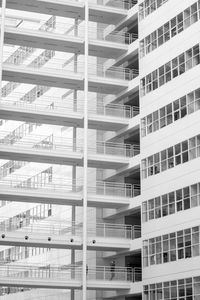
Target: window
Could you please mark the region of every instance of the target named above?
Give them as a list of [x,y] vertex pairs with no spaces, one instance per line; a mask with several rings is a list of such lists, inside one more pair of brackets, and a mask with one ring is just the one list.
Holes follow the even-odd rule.
[[185,117],[185,116],[190,114],[200,109],[200,89],[196,89],[188,94],[174,101],[166,106],[159,109],[159,110],[155,111],[142,119],[141,120],[141,133],[142,137],[143,137],[164,127],[169,125],[174,122]]
[[150,156],[145,159],[142,160],[142,175],[143,179],[157,174],[164,171],[168,169],[174,168],[176,166],[187,162],[200,156],[200,135],[198,135],[190,139],[177,144],[176,145]]
[[147,75],[143,78],[141,79],[140,84],[141,96],[143,96],[160,87],[173,79],[178,76],[179,76],[194,67],[200,63],[200,55],[199,44],[198,44],[193,47],[172,60],[151,73]]
[[182,259],[188,259],[192,257],[200,255],[199,246],[200,248],[200,226],[196,226],[196,227],[184,229],[185,230],[179,230],[178,232],[174,232],[153,238],[143,241],[143,248],[144,250],[143,255],[143,259],[144,267],[150,266],[156,264],[164,264],[170,262],[176,261]]
[[139,7],[139,19],[141,20],[148,16],[148,15],[152,13],[169,0],[146,0],[140,4]]
[[[200,3],[199,2],[197,7],[197,2],[193,4],[193,5],[186,9],[168,22],[153,32],[142,40],[140,42],[140,55],[141,59],[143,57],[175,36],[199,20]],[[177,75],[176,71],[174,71],[174,75]],[[191,63],[192,62],[188,62],[188,64]]]
[[197,183],[190,186],[187,186],[181,189],[176,190],[171,192],[143,202],[142,207],[142,218],[143,222],[148,222],[148,221],[167,216],[171,214],[177,213],[184,210],[190,209],[197,206],[200,206],[200,183]]

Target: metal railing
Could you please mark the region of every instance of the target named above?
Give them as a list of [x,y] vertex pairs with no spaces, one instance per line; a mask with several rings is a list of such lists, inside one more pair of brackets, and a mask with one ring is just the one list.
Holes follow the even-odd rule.
[[[22,175],[16,175],[15,177],[13,174],[11,178],[2,178],[0,181],[0,186],[5,188],[9,188],[21,190],[25,189],[26,190],[38,190],[50,192],[64,193],[70,192],[77,193],[81,193],[83,189],[82,183],[80,182],[72,183],[72,181],[61,178],[54,179],[52,182],[47,182],[45,183],[41,180],[34,176],[33,177]],[[88,185],[88,193],[92,195],[108,196],[112,197],[123,198],[131,198],[140,195],[140,185],[136,184],[124,184],[124,183],[97,181],[95,185]]]
[[134,282],[138,282],[142,281],[142,268],[136,267],[132,269],[132,281]]
[[[7,17],[6,22],[6,27],[12,27],[16,28],[20,33],[23,29],[33,31],[44,31],[50,33],[54,33],[62,35],[71,36],[80,38],[84,38],[84,21],[77,25],[72,25],[68,22],[61,22],[55,18],[52,24],[48,27],[48,31],[46,26],[38,26],[34,21],[21,18],[13,17]],[[98,27],[93,25],[93,23],[90,23],[89,32],[89,40],[93,39],[123,44],[129,44],[133,42],[137,38],[135,34],[130,33],[122,31],[113,31],[107,34],[105,31],[105,25],[104,27],[99,24],[98,23]],[[45,24],[45,20],[39,22]]]
[[[22,280],[22,287],[23,285],[23,279],[27,279],[37,281],[42,280],[46,281],[50,280],[50,281],[54,280],[59,281],[62,283],[73,280],[81,282],[82,274],[82,265],[63,265],[63,266],[35,264],[28,265],[18,264],[14,265],[10,264],[3,264],[3,262],[0,262],[0,277],[6,278],[10,281],[10,280],[15,279]],[[130,268],[116,266],[113,268],[109,266],[94,266],[87,265],[87,271],[86,269],[87,277],[87,281],[117,281],[128,282],[139,281],[139,268],[135,268],[135,270]]]
[[[51,58],[47,57],[42,57],[42,61],[39,56],[31,55],[32,60],[29,64],[23,61],[19,65],[19,63],[15,64],[15,61],[11,62],[7,62],[6,63],[4,59],[4,65],[13,65],[22,66],[29,69],[39,69],[43,71],[50,71],[55,70],[64,74],[62,75],[71,74],[84,75],[84,62],[73,62],[70,64],[66,64],[66,60],[61,58],[56,58],[55,56]],[[88,64],[88,71],[90,76],[94,76],[104,78],[109,78],[118,80],[129,81],[137,77],[139,73],[137,69],[132,69],[121,67],[111,67],[107,69],[103,64]],[[13,54],[11,53],[3,53],[6,57]]]
[[[20,233],[24,238],[24,234],[28,237],[29,234],[36,234],[38,240],[43,240],[47,237],[53,237],[53,241],[59,241],[59,236],[69,237],[76,236],[82,237],[82,223],[76,224],[72,222],[68,222],[54,219],[55,220],[38,220],[38,222],[31,222],[31,219],[28,219],[28,217],[23,218],[23,227],[21,220],[17,221],[17,220],[12,221],[10,218],[0,217],[0,229],[1,233],[5,234],[6,239],[6,233],[14,233],[13,237],[17,239],[16,232]],[[141,227],[138,225],[130,225],[107,223],[100,223],[92,224],[88,223],[88,236],[96,237],[120,239],[126,239],[132,240],[141,237]],[[11,238],[11,235],[8,236]]]
[[131,116],[132,118],[139,114],[140,110],[139,112],[139,107],[137,106],[132,106],[131,109]]
[[129,10],[131,8],[135,5],[137,4],[137,0],[89,0],[89,3],[98,5],[107,6],[119,9]]
[[96,142],[96,145],[91,145],[88,147],[88,151],[91,153],[95,153],[103,155],[112,155],[126,157],[132,157],[138,155],[140,152],[140,146],[138,145],[125,144],[109,142]]
[[[74,99],[70,98],[63,101],[61,98],[49,96],[43,96],[32,103],[28,102],[29,101],[16,100],[16,98],[19,98],[25,94],[14,93],[14,95],[3,98],[0,105],[2,107],[7,107],[20,108],[24,110],[37,112],[52,111],[52,112],[65,114],[67,115],[71,113],[83,113],[83,109],[84,103],[83,99]],[[139,108],[135,106],[131,107],[130,105],[112,104],[112,103],[105,105],[97,103],[91,106],[90,107],[90,103],[88,110],[89,114],[94,114],[113,117],[118,118],[129,119],[140,113],[139,112]]]
[[132,233],[133,233],[131,225],[118,224],[104,223],[97,223],[95,227],[90,227],[90,225],[88,225],[88,236],[102,237],[107,238],[113,238],[128,239],[132,239]]
[[[0,279],[2,276],[5,280],[5,278],[22,279],[45,280],[53,280],[55,279],[64,282],[67,280],[71,281],[72,279],[77,280],[81,280],[82,267],[80,266],[70,266],[65,269],[57,266],[43,265],[31,264],[33,265],[27,265],[15,264],[17,265],[7,264],[5,265],[0,263]],[[72,276],[73,273],[73,278]]]
[[[32,149],[42,151],[40,150],[61,152],[66,151],[81,153],[83,152],[82,140],[76,140],[78,139],[60,137],[52,135],[50,136],[40,135],[36,135],[32,134],[20,140],[14,136],[10,136],[9,132],[1,131],[0,136],[0,145],[7,146],[15,147],[18,149],[22,148],[23,149]],[[137,155],[140,153],[140,149],[139,145],[134,145],[118,143],[108,142],[96,142],[95,144],[88,147],[88,152],[91,154],[115,156],[124,157],[132,157]]]
[[77,141],[73,139],[53,136],[52,135],[50,140],[48,136],[36,135],[31,135],[26,137],[22,140],[16,142],[14,137],[12,137],[6,136],[5,132],[2,131],[0,135],[0,145],[6,146],[10,146],[15,147],[19,149],[21,148],[24,149],[32,149],[42,151],[40,150],[62,152],[63,154],[63,150],[73,152],[82,152],[82,147],[77,145]]
[[133,185],[131,184],[120,183],[114,182],[101,181],[97,181],[95,186],[92,186],[88,185],[88,192],[92,194],[104,196],[126,197],[130,197],[131,198],[133,194]]
[[133,225],[132,228],[132,239],[136,239],[141,237],[141,226],[139,225]]

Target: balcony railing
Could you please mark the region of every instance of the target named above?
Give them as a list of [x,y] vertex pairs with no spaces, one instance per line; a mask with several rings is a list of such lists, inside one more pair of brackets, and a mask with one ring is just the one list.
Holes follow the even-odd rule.
[[[123,9],[127,10],[134,6],[136,3],[137,5],[137,0],[89,0],[89,3],[94,4],[105,6],[113,7],[114,8]],[[81,0],[83,1],[85,0]]]
[[[52,70],[60,72],[64,75],[69,74],[73,74],[84,75],[84,62],[71,62],[70,64],[64,59],[55,57],[55,55],[51,57],[47,56],[42,56],[31,55],[31,62],[29,57],[29,62],[25,61],[20,61],[15,62],[15,60],[9,61],[6,59],[13,54],[12,53],[4,52],[5,59],[4,60],[4,65],[13,65],[22,66],[29,69],[39,69],[43,71],[50,71],[52,74]],[[103,64],[88,64],[88,71],[90,76],[94,76],[102,78],[109,78],[119,80],[126,80],[130,81],[139,75],[138,70],[120,67],[110,67],[108,70]]]
[[97,181],[95,186],[88,186],[88,192],[92,194],[100,195],[105,196],[126,197],[130,197],[131,198],[140,194],[140,185],[132,184],[121,183],[117,182]]
[[[23,190],[23,189],[28,190],[38,190],[50,192],[63,193],[80,193],[84,190],[81,182],[73,183],[69,180],[65,180],[64,178],[58,178],[51,182],[44,183],[39,177],[35,176],[32,177],[23,175],[18,175],[16,176],[12,175],[12,178],[3,178],[0,182],[0,186],[5,188],[9,188]],[[96,181],[96,185],[92,185],[88,184],[88,193],[91,195],[97,195],[110,197],[125,198],[131,198],[140,195],[140,185],[131,184],[127,184],[112,182],[104,182]]]
[[[23,29],[33,31],[44,31],[50,33],[54,33],[62,35],[71,36],[73,37],[84,38],[84,21],[77,25],[72,25],[68,22],[60,21],[55,18],[50,26],[40,26],[34,21],[24,18],[10,17],[6,17],[6,26],[11,27],[18,28],[19,32]],[[104,27],[99,24],[98,23],[98,27],[93,25],[95,24],[90,22],[89,31],[89,40],[98,40],[111,42],[116,43],[125,44],[129,44],[133,42],[137,38],[135,34],[130,33],[122,31],[113,31],[107,34]],[[40,20],[40,24],[47,22],[44,20]]]
[[140,153],[140,149],[139,145],[123,144],[119,143],[107,142],[96,142],[96,145],[90,145],[88,148],[89,152],[94,153],[106,155],[113,155],[125,157],[132,157],[137,155]]
[[[64,153],[63,151],[67,151],[71,152],[82,153],[83,151],[83,146],[82,140],[78,140],[74,139],[60,137],[51,135],[49,136],[35,135],[31,134],[31,135],[19,140],[19,138],[15,136],[10,136],[9,132],[5,132],[1,131],[0,136],[0,145],[12,147],[17,147],[17,149],[33,149],[37,151],[45,150],[46,151],[54,151]],[[139,145],[134,145],[118,143],[106,142],[97,142],[93,145],[89,145],[88,150],[89,154],[104,155],[124,157],[132,157],[137,155],[140,153],[140,149]]]
[[132,281],[134,282],[138,282],[142,281],[142,268],[136,267],[132,269]]
[[[6,236],[6,233],[10,233],[14,232],[15,240],[17,237],[15,232],[22,233],[22,236],[32,234],[36,234],[38,239],[44,240],[46,236],[53,236],[53,240],[58,241],[60,236],[64,236],[69,238],[73,236],[82,236],[82,223],[78,224],[71,222],[64,221],[58,220],[50,220],[46,219],[42,220],[32,220],[31,216],[27,217],[25,216],[18,220],[4,217],[0,217],[0,232]],[[137,225],[132,226],[132,225],[119,224],[107,223],[102,223],[90,224],[88,221],[88,227],[87,231],[89,237],[97,237],[113,239],[127,239],[132,240],[141,237],[141,226]]]
[[[1,107],[17,108],[25,110],[28,112],[42,112],[51,111],[56,113],[60,113],[68,115],[71,113],[83,113],[84,103],[84,99],[73,99],[71,98],[64,100],[58,97],[46,96],[42,96],[40,101],[39,97],[36,101],[32,102],[17,100],[16,102],[16,98],[19,98],[25,94],[14,93],[14,95],[3,98],[1,102]],[[88,109],[89,114],[95,114],[105,116],[109,116],[113,118],[118,118],[129,119],[135,116],[139,113],[139,107],[132,107],[128,105],[112,104],[112,103],[105,105],[97,103],[99,104],[92,104]],[[94,101],[95,103],[95,98]]]
[[[69,265],[63,266],[35,264],[27,265],[29,264],[24,265],[20,264],[15,265],[9,264],[3,264],[3,262],[0,262],[0,278],[10,278],[7,280],[18,279],[30,279],[38,281],[39,280],[53,280],[64,282],[73,280],[81,282],[82,276],[82,265]],[[139,281],[139,267],[138,270],[129,268],[116,266],[114,269],[109,266],[93,266],[87,265],[86,274],[87,272],[87,280],[98,281],[117,281],[128,282]]]
[[136,239],[141,237],[141,226],[139,225],[133,225],[132,228],[132,239]]

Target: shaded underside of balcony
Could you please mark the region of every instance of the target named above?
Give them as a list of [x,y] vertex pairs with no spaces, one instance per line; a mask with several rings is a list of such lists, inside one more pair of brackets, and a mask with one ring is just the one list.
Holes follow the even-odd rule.
[[[18,188],[14,188],[12,189],[8,187],[3,188],[1,185],[0,196],[1,200],[10,201],[22,202],[31,203],[46,203],[60,205],[69,205],[82,206],[83,202],[83,198],[82,194],[78,193],[71,193],[66,191],[65,193],[57,193],[50,190],[50,191],[44,189],[36,190],[25,190]],[[88,195],[88,206],[91,207],[117,208],[128,205],[130,202],[130,198],[119,197],[113,196],[108,196]]]
[[[2,72],[3,80],[8,81],[40,85],[62,88],[71,89],[84,90],[84,79],[82,75],[70,72],[53,69],[39,70],[37,69],[18,66],[8,65],[3,65],[3,70]],[[128,87],[128,81],[120,79],[109,78],[103,77],[98,77],[94,75],[89,76],[89,84],[88,82],[89,91],[94,92],[99,92],[101,89],[105,93],[112,94],[116,94],[120,92]]]
[[[21,46],[46,49],[64,52],[68,52],[77,54],[84,54],[84,39],[76,37],[53,33],[14,28],[5,27],[5,32],[4,39],[6,44],[17,45]],[[104,41],[91,39],[89,42],[89,55],[97,57],[104,57],[111,58],[118,57],[126,53],[127,49],[128,49],[128,45],[123,44],[119,43],[113,43],[108,41]]]
[[[70,112],[66,108],[65,113],[63,109],[63,111],[50,110],[44,109],[43,111],[27,109],[19,106],[19,107],[13,105],[9,105],[0,104],[0,118],[9,120],[13,120],[25,122],[32,122],[62,126],[75,126],[83,129],[84,120],[83,119],[83,114]],[[110,116],[98,115],[94,114],[89,114],[88,118],[88,127],[92,129],[110,130],[116,131],[128,126],[129,122],[129,118],[117,118]]]
[[[32,0],[7,0],[7,8],[14,9],[24,11],[39,13],[55,15],[69,18],[84,19],[84,3],[73,1],[69,1],[59,0],[59,3],[57,0],[51,1],[53,0],[38,0],[40,1]],[[117,8],[117,7],[98,5],[92,4],[94,5],[90,5],[89,13],[89,17],[90,21],[100,22],[108,24],[116,24],[125,17],[127,16],[127,10],[122,9],[122,7]],[[2,5],[2,0],[1,0],[0,5]]]

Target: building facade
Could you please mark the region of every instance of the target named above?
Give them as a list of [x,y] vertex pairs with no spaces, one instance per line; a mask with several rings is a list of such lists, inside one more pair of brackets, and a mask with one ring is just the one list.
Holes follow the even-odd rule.
[[199,239],[200,186],[199,179],[200,136],[199,131],[200,89],[198,76],[200,60],[199,37],[200,1],[194,0],[56,0],[1,0],[0,79],[1,98],[0,109],[0,299],[81,300],[101,300],[105,299],[132,300],[200,300]]

